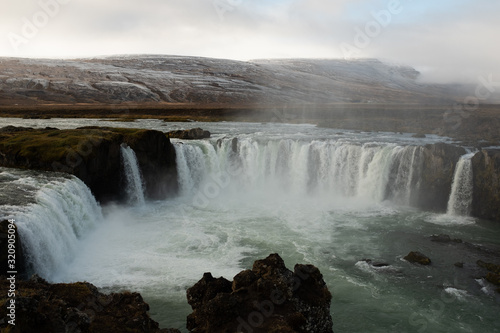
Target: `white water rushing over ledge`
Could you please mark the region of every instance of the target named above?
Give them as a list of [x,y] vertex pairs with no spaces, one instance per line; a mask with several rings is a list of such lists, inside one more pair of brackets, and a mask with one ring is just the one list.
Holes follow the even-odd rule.
[[[310,263],[319,267],[333,295],[332,308],[335,332],[404,332],[417,331],[425,326],[426,331],[495,331],[498,310],[494,296],[486,286],[470,288],[471,280],[468,271],[450,271],[454,264],[470,255],[458,248],[453,251],[427,241],[428,235],[444,233],[475,243],[498,244],[500,230],[494,226],[458,216],[428,213],[409,207],[418,189],[422,146],[435,138],[420,141],[409,136],[381,133],[370,139],[370,134],[316,129],[311,126],[276,126],[273,130],[266,125],[248,124],[206,124],[214,135],[212,140],[185,142],[173,140],[177,154],[181,195],[175,199],[123,206],[100,207],[83,184],[74,177],[64,177],[36,183],[36,202],[9,215],[17,219],[22,235],[31,233],[30,245],[36,272],[54,282],[88,281],[107,291],[133,290],[141,292],[151,307],[151,315],[165,327],[175,327],[183,330],[189,309],[185,297],[185,289],[193,285],[207,271],[230,279],[241,270],[250,268],[254,260],[266,257],[269,253],[278,252],[290,268],[296,263]],[[433,266],[429,268],[414,267],[400,259],[411,250],[420,250],[433,258]],[[362,258],[385,261],[390,265],[382,269],[370,267]],[[437,314],[435,304],[443,291],[448,295],[444,308]],[[455,173],[454,187],[466,173],[466,167]],[[17,183],[39,176],[22,174]],[[239,138],[234,150],[233,137]],[[370,319],[360,321],[360,314]]]
[[[217,192],[252,192],[284,198],[288,196],[326,198],[333,200],[344,200],[348,198],[352,201],[371,203],[380,203],[386,200],[398,205],[414,206],[418,200],[424,155],[422,146],[404,146],[393,143],[373,142],[365,143],[347,142],[343,140],[295,140],[291,139],[271,140],[261,140],[255,137],[245,137],[236,141],[232,139],[220,139],[216,142],[198,141],[188,144],[176,144],[177,160],[180,186],[182,195],[190,195],[194,197],[193,202],[207,200]],[[451,193],[449,215],[466,216],[470,213],[470,206],[472,199],[472,170],[469,159],[474,155],[468,154],[458,162],[453,189]]]
[[132,148],[123,145],[120,147],[121,151],[121,155],[125,178],[125,190],[127,194],[127,199],[130,204],[143,205],[145,204],[144,189],[144,184],[138,162],[135,153]]

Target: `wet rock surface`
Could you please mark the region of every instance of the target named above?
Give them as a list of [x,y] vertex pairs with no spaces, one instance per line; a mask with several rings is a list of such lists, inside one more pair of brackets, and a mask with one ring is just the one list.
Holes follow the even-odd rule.
[[491,220],[500,221],[500,149],[489,149],[487,150],[483,150],[475,155],[472,159],[473,177],[473,197],[471,214],[474,216]]
[[279,254],[272,254],[265,259],[256,261],[252,269],[243,271],[236,275],[232,282],[222,278],[215,278],[209,273],[205,273],[202,279],[187,291],[187,299],[193,310],[187,320],[187,328],[192,332],[307,332],[328,333],[333,332],[330,311],[331,296],[320,272],[315,266],[296,264],[293,272],[287,269]]
[[423,265],[429,265],[431,264],[431,260],[425,255],[421,253],[416,251],[413,251],[408,254],[408,255],[404,257],[404,259],[411,263],[417,263]]
[[[124,332],[137,333],[141,332],[154,333],[181,333],[175,329],[160,329],[157,323],[148,316],[149,305],[145,303],[140,294],[126,292],[107,295],[100,293],[93,284],[80,282],[68,284],[51,284],[36,276],[26,281],[17,281],[17,295],[15,299],[16,308],[15,317],[15,326],[7,324],[10,319],[6,304],[10,300],[6,299],[1,299],[0,314],[1,321],[0,326],[2,332],[21,333],[42,333],[65,332],[98,333],[111,333]],[[0,284],[2,290],[7,290],[9,281],[2,277]]]
[[[481,260],[479,260],[476,262],[478,266],[483,268],[487,270],[488,271],[485,276],[482,277],[485,279],[498,287],[500,287],[500,265],[498,264],[488,263]],[[496,290],[499,294],[500,292],[500,288],[498,288]]]
[[421,174],[419,180],[420,184],[419,191],[419,196],[417,200],[417,207],[427,210],[442,212],[446,211],[451,189],[456,165],[462,155],[466,153],[465,148],[443,143],[424,146]]
[[180,130],[168,132],[167,134],[169,138],[174,138],[188,140],[198,140],[208,138],[210,138],[211,134],[209,131],[204,130],[200,128],[192,128],[194,129],[184,130]]

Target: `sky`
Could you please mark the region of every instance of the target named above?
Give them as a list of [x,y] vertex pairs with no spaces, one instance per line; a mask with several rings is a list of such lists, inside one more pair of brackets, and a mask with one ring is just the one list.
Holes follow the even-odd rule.
[[500,1],[494,0],[231,0],[1,0],[9,3],[0,10],[0,57],[64,58],[87,57],[124,54],[156,54],[198,56],[242,60],[269,58],[377,58],[388,62],[413,66],[422,73],[424,78],[438,82],[476,82],[479,76],[487,77],[492,74],[492,81],[500,81]]

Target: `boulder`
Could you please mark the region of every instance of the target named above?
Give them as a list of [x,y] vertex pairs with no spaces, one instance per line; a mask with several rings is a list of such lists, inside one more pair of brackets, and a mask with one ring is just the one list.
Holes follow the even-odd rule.
[[211,134],[209,131],[206,131],[200,128],[193,128],[195,129],[184,130],[180,130],[168,132],[167,134],[169,138],[173,138],[189,140],[197,140],[201,139],[210,138]]
[[[21,333],[83,332],[89,333],[122,332],[138,333],[142,332],[155,333],[181,333],[175,329],[159,329],[158,323],[151,319],[148,314],[149,306],[138,293],[123,292],[106,295],[99,292],[96,287],[89,283],[78,282],[69,284],[50,284],[36,275],[26,281],[15,281],[18,292],[15,301],[16,308],[15,317],[15,326],[8,323],[12,319],[8,315],[6,306],[10,299],[4,298],[0,301],[0,328],[2,332]],[[2,277],[0,284],[2,290],[9,290],[9,282]]]
[[423,265],[429,265],[431,264],[431,260],[425,255],[419,252],[413,252],[413,251],[408,254],[408,255],[404,257],[404,259],[411,263],[417,263]]
[[373,261],[370,259],[363,259],[362,261],[366,262],[368,264],[373,267],[379,268],[383,267],[387,267],[391,265],[390,264],[383,262]]
[[311,265],[296,265],[293,272],[287,269],[281,257],[277,254],[272,254],[265,259],[256,261],[251,270],[245,270],[236,275],[231,282],[223,278],[215,278],[209,273],[205,273],[202,279],[193,286],[187,290],[187,299],[193,310],[187,320],[187,328],[193,332],[304,332],[329,333],[333,332],[330,311],[331,295],[318,268]]
[[[11,223],[7,220],[0,221],[0,275],[7,275],[7,271],[16,271],[18,277],[25,277],[25,260],[21,240],[18,234],[16,223]],[[9,252],[9,244],[13,245],[11,248],[10,255]]]
[[453,242],[456,243],[460,243],[464,242],[460,239],[453,239],[448,235],[444,234],[440,234],[438,235],[434,235],[430,236],[430,240],[433,242],[444,243],[449,243]]
[[472,159],[473,179],[473,197],[471,211],[471,215],[477,217],[491,220],[500,221],[500,149],[486,149],[475,154]]

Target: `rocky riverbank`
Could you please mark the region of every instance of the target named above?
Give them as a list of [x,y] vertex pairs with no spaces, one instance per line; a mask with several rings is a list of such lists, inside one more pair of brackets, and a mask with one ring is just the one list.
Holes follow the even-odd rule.
[[333,326],[330,310],[331,295],[320,271],[314,265],[295,265],[293,272],[287,269],[281,257],[277,254],[272,254],[265,259],[255,261],[252,269],[243,271],[236,275],[232,282],[221,277],[216,279],[209,273],[205,273],[202,279],[187,291],[188,302],[194,311],[188,316],[187,328],[193,332],[207,333],[212,332],[249,332],[259,333],[298,332],[333,333]]
[[[17,333],[45,333],[62,332],[113,333],[118,332],[143,333],[181,333],[175,329],[160,329],[158,323],[151,319],[148,313],[149,307],[140,294],[127,292],[122,293],[104,294],[99,292],[95,286],[89,283],[81,282],[66,284],[51,284],[36,275],[26,281],[16,281],[17,293],[15,299],[15,311],[13,317],[7,308],[7,304],[11,300],[4,298],[0,298],[0,328],[2,332]],[[8,290],[10,282],[3,276],[0,280],[0,290]],[[13,321],[14,325],[8,324]]]
[[[204,332],[208,333],[221,332],[292,332],[303,333],[307,332],[326,333],[332,332],[332,319],[330,313],[331,295],[318,268],[311,265],[296,265],[293,272],[286,268],[282,259],[275,253],[265,259],[255,261],[252,270],[245,270],[235,276],[233,283],[221,277],[215,280],[210,273],[205,273],[202,279],[187,291],[187,299],[194,312],[187,317],[187,328],[192,332]],[[65,284],[51,284],[36,275],[28,280],[16,282],[17,294],[15,300],[15,326],[7,324],[10,319],[7,304],[11,300],[0,297],[0,328],[6,332],[39,333],[66,332],[111,333],[120,332],[177,333],[178,329],[160,329],[158,323],[151,319],[148,313],[149,307],[140,294],[128,292],[107,294],[100,293],[94,285],[84,282]],[[0,283],[1,290],[8,290],[10,282],[2,276]]]
[[166,135],[159,131],[139,129],[127,129],[96,127],[86,127],[69,130],[59,130],[55,128],[35,129],[9,126],[0,129],[0,166],[27,169],[43,170],[70,173],[78,177],[89,187],[98,201],[103,202],[123,199],[124,177],[121,164],[120,147],[124,144],[131,147],[135,152],[145,183],[145,194],[148,199],[162,199],[177,193],[178,186],[175,149]]

